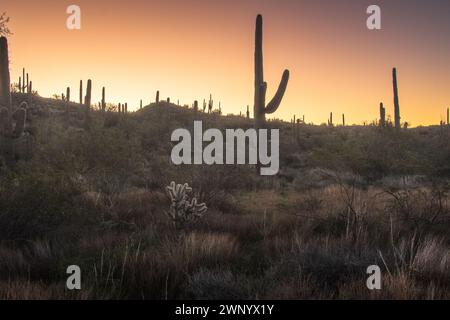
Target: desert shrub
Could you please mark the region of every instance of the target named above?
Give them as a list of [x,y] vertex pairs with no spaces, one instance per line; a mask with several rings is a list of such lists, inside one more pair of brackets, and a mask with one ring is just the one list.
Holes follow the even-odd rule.
[[25,172],[9,175],[0,181],[0,201],[2,208],[0,215],[0,235],[2,239],[34,239],[40,237],[50,237],[55,234],[62,225],[74,224],[74,228],[86,223],[95,219],[95,215],[89,215],[92,209],[81,198],[82,190],[72,179],[64,175],[57,175],[50,172]]

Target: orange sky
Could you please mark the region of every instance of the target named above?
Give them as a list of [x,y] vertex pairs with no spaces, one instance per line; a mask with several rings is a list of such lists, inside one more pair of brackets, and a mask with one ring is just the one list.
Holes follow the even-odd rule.
[[[156,90],[160,90],[162,98],[168,97],[183,104],[191,104],[196,99],[201,101],[212,93],[215,102],[221,101],[224,114],[245,112],[246,105],[253,106],[253,68],[254,22],[257,12],[264,15],[264,42],[265,76],[268,83],[268,100],[273,96],[284,68],[290,69],[291,77],[285,97],[280,108],[273,116],[289,120],[294,114],[316,124],[325,123],[331,111],[337,122],[345,112],[347,123],[360,123],[378,118],[378,103],[383,101],[390,116],[393,112],[391,68],[397,66],[402,119],[415,125],[439,123],[450,104],[450,44],[448,38],[450,27],[450,3],[444,0],[424,1],[412,0],[376,1],[382,8],[382,31],[369,31],[366,27],[366,8],[373,2],[362,0],[276,0],[239,0],[230,1],[185,0],[71,1],[51,0],[33,1],[2,0],[1,11],[6,11],[11,18],[10,28],[14,34],[10,39],[11,78],[16,83],[24,66],[30,74],[34,88],[43,96],[61,94],[68,85],[72,90],[72,100],[77,100],[79,80],[93,79],[93,102],[100,101],[101,86],[106,86],[108,102],[128,102],[129,109],[137,109],[141,98],[146,105],[154,100]],[[77,31],[66,30],[66,7],[71,4],[80,5],[82,14],[82,29]]]

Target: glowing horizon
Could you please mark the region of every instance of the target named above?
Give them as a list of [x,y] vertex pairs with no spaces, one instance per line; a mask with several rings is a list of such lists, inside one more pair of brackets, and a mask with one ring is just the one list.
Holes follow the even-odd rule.
[[[278,111],[270,117],[289,121],[295,113],[298,119],[304,115],[308,123],[326,123],[329,113],[333,112],[336,125],[341,123],[341,114],[345,113],[347,124],[361,124],[378,118],[379,103],[383,101],[388,115],[393,115],[392,68],[396,67],[398,72],[401,118],[414,126],[436,124],[445,119],[446,108],[450,106],[450,44],[447,39],[450,28],[450,4],[445,0],[423,1],[411,0],[377,1],[382,9],[382,31],[371,31],[366,28],[366,8],[372,3],[368,1],[330,1],[260,0],[232,1],[177,0],[155,1],[129,0],[126,7],[119,1],[67,1],[45,0],[39,2],[3,0],[2,8],[11,18],[10,28],[14,34],[9,37],[11,81],[17,82],[24,66],[30,75],[35,90],[45,97],[65,93],[66,87],[71,87],[71,100],[78,101],[79,80],[93,80],[93,104],[101,100],[101,87],[106,86],[106,101],[114,104],[127,102],[130,110],[138,110],[140,99],[146,105],[154,101],[157,89],[161,92],[161,100],[170,97],[172,101],[191,105],[195,99],[201,104],[212,93],[216,108],[220,100],[223,113],[245,113],[247,105],[253,106],[253,55],[255,19],[258,12],[264,16],[264,64],[269,100],[276,90],[284,68],[290,69],[291,77],[285,97]],[[71,4],[80,5],[82,14],[82,29],[76,32],[66,29],[66,7]]]

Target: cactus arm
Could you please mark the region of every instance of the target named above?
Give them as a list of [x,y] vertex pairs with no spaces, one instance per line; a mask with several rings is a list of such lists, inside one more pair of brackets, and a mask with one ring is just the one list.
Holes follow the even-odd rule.
[[275,95],[271,101],[269,103],[265,109],[265,113],[267,114],[271,114],[275,112],[278,108],[280,106],[281,102],[286,90],[290,75],[288,70],[284,70],[278,89]]

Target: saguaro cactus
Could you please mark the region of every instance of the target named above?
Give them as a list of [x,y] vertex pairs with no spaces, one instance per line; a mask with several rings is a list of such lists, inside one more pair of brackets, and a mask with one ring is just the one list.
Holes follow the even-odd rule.
[[395,127],[396,129],[400,129],[401,127],[401,125],[400,120],[401,122],[400,111],[399,100],[398,93],[397,76],[397,72],[396,68],[393,68],[393,85],[394,99],[394,103],[395,123]]
[[28,103],[30,104],[32,103],[33,93],[32,95],[32,90],[33,86],[32,85],[32,81],[30,81],[29,84],[28,99]]
[[143,107],[143,103],[141,98],[140,103],[140,109],[144,108]]
[[89,129],[90,123],[90,118],[91,100],[92,82],[89,78],[87,85],[85,100],[85,128],[88,129]]
[[333,114],[331,111],[330,116],[328,120],[328,124],[329,126],[333,126]]
[[87,83],[87,86],[85,100],[85,105],[87,109],[90,109],[91,105],[91,97],[92,85],[92,81],[89,79]]
[[160,95],[159,91],[159,89],[156,93],[156,103],[159,103],[159,93]]
[[342,114],[342,124],[345,128],[345,114]]
[[249,105],[247,105],[247,109],[246,114],[247,119],[250,119],[250,116]]
[[287,87],[289,76],[289,70],[285,70],[277,91],[272,100],[266,105],[266,98],[267,84],[264,80],[263,65],[263,19],[261,15],[258,15],[256,19],[255,44],[255,85],[254,108],[255,128],[257,129],[263,126],[265,122],[265,115],[274,113],[279,107]]
[[450,108],[447,108],[447,125],[450,125]]
[[385,127],[386,125],[386,111],[383,105],[383,103],[380,103],[380,123],[379,123],[381,127]]
[[105,111],[106,107],[105,94],[105,87],[102,88],[102,93],[101,108],[102,111]]
[[22,79],[23,78],[19,77],[18,88],[19,88],[19,92],[22,93]]
[[6,37],[1,37],[0,40],[0,103],[11,111],[12,106],[11,105],[10,80],[9,64],[8,49],[8,43]]
[[198,110],[198,101],[196,100],[195,99],[193,108],[196,113]]
[[22,81],[23,79],[22,88],[22,92],[25,93],[26,84],[25,81],[26,81],[25,74],[25,68],[23,68]]
[[210,96],[208,104],[208,113],[211,113],[213,108],[214,103],[212,98],[212,94],[210,94]]
[[79,103],[82,104],[83,104],[83,82],[84,81],[80,80],[79,96]]
[[70,87],[67,87],[66,90],[66,96],[67,102],[70,102]]

